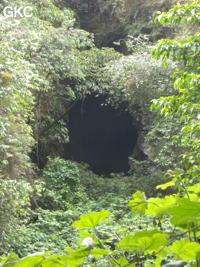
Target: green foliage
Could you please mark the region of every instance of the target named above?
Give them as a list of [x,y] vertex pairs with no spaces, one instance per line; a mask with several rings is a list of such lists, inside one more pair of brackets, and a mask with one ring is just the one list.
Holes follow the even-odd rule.
[[[63,251],[68,246],[75,245],[78,239],[78,236],[74,229],[70,227],[74,220],[77,220],[81,212],[81,206],[80,209],[73,207],[65,211],[61,210],[54,211],[50,210],[37,209],[37,211],[32,212],[32,216],[28,225],[20,225],[16,226],[17,231],[13,231],[11,237],[14,242],[10,240],[10,250],[15,251],[18,255],[23,256],[27,255],[33,252],[44,251],[51,251],[55,253],[59,253]],[[4,250],[4,252],[8,250]]]
[[[82,215],[80,219],[72,224],[79,229],[84,229],[89,228],[89,233],[85,233],[80,246],[74,249],[67,249],[67,253],[60,257],[54,255],[53,260],[56,260],[56,264],[67,266],[77,266],[86,262],[90,267],[94,263],[98,266],[164,266],[178,266],[186,264],[198,267],[200,262],[200,246],[198,242],[200,230],[199,219],[200,210],[199,191],[198,180],[199,182],[199,115],[199,54],[199,35],[198,32],[195,36],[181,41],[174,41],[162,40],[153,51],[154,56],[158,58],[163,58],[165,64],[169,58],[177,63],[177,70],[174,76],[175,81],[174,85],[178,94],[167,96],[154,101],[153,108],[161,109],[161,113],[167,118],[176,119],[181,127],[180,133],[176,133],[177,144],[183,149],[180,159],[180,168],[177,167],[173,170],[169,170],[166,175],[167,182],[157,187],[160,189],[174,188],[177,192],[163,198],[156,197],[147,199],[143,192],[139,191],[133,194],[133,199],[129,203],[134,213],[138,213],[141,218],[146,214],[146,220],[152,218],[152,229],[138,229],[130,232],[126,229],[118,234],[115,242],[111,239],[115,246],[110,248],[107,243],[108,241],[99,232],[100,224],[111,213],[104,211]],[[200,2],[195,0],[194,4],[188,5],[178,5],[168,12],[159,16],[158,20],[163,23],[175,23],[186,22],[184,16],[189,14],[190,21],[195,22],[199,17],[198,11],[200,7]],[[11,266],[18,266],[19,262],[23,265],[23,260],[30,262],[35,259],[36,256],[16,261],[15,256],[13,261],[13,255],[11,255]],[[53,262],[51,256],[41,255],[40,258],[42,266],[47,266]],[[165,226],[170,219],[170,228]],[[93,257],[93,263],[89,262],[91,257]]]
[[132,235],[127,236],[121,240],[118,244],[118,247],[124,249],[124,250],[133,251],[142,250],[146,253],[144,254],[150,254],[154,252],[158,252],[162,246],[166,246],[168,243],[167,239],[168,239],[169,236],[166,234],[164,234],[161,232],[153,230],[154,231],[141,232],[135,233],[135,234],[131,236]]
[[[79,29],[75,29],[74,25],[75,21],[73,12],[65,8],[59,8],[53,0],[35,1],[16,1],[10,0],[1,4],[1,12],[6,5],[21,6],[31,6],[34,12],[33,17],[16,20],[16,18],[2,19],[0,23],[1,47],[2,47],[0,56],[2,65],[0,77],[1,87],[1,102],[0,109],[2,129],[1,134],[1,165],[2,175],[9,174],[13,179],[22,176],[26,177],[27,173],[27,169],[31,167],[29,163],[29,154],[34,144],[33,134],[37,144],[35,148],[36,154],[36,160],[38,164],[44,164],[47,155],[68,141],[68,131],[66,127],[66,123],[63,119],[72,103],[76,97],[73,88],[74,83],[84,82],[85,76],[84,71],[86,66],[81,55],[82,50],[87,49],[93,46],[92,36],[88,33]],[[41,160],[40,156],[45,158]],[[31,128],[30,123],[34,126]]]
[[[32,6],[34,11],[33,17],[20,19],[16,24],[16,19],[1,20],[1,31],[2,39],[10,46],[10,50],[18,52],[19,56],[22,77],[15,78],[21,81],[18,100],[22,97],[21,89],[29,81],[26,91],[27,95],[24,100],[19,103],[20,107],[19,113],[23,117],[26,113],[26,118],[15,130],[16,121],[6,116],[11,128],[5,132],[2,141],[2,164],[3,174],[6,175],[9,168],[9,173],[12,178],[23,176],[27,176],[27,169],[31,169],[29,162],[29,153],[35,142],[33,154],[34,161],[40,166],[44,166],[48,155],[62,155],[63,149],[63,143],[67,143],[69,139],[67,123],[69,111],[79,98],[83,98],[88,94],[105,95],[109,96],[108,102],[117,107],[127,101],[129,110],[137,122],[142,121],[142,124],[147,125],[150,116],[149,107],[152,97],[159,96],[166,90],[166,84],[170,84],[169,75],[159,62],[152,59],[148,48],[129,56],[125,57],[110,48],[97,49],[93,47],[93,36],[87,32],[76,28],[74,15],[72,11],[64,7],[62,3],[50,0],[33,1],[17,1],[17,6]],[[8,83],[12,75],[7,70],[2,77],[2,82]],[[10,144],[8,137],[13,135],[13,131],[17,136],[17,145],[11,138],[12,149],[6,143]],[[100,5],[103,13],[111,5],[110,1],[104,6]],[[117,9],[120,13],[119,5],[125,6],[122,0],[117,5]],[[13,65],[17,59],[11,55]],[[3,54],[8,54],[7,47],[3,50]],[[30,78],[23,82],[25,74]],[[21,103],[27,102],[26,109]],[[6,3],[2,3],[2,10]],[[28,129],[25,132],[19,129]],[[12,118],[13,111],[9,114]],[[4,128],[7,123],[3,122]],[[14,22],[16,26],[11,27]],[[9,0],[8,3],[15,3]],[[6,103],[4,98],[2,103]]]
[[[105,77],[105,81],[108,80],[109,87],[104,89],[110,97],[108,101],[117,106],[124,102],[129,103],[131,114],[134,110],[132,106],[136,105],[140,107],[141,117],[145,114],[147,120],[149,112],[150,102],[154,97],[158,97],[164,94],[167,88],[167,92],[173,91],[173,88],[170,79],[169,75],[170,69],[168,73],[162,66],[161,61],[157,61],[152,58],[149,52],[151,47],[147,47],[141,51],[129,56],[123,57],[117,60],[113,60],[108,64],[103,69],[102,77]],[[137,120],[139,116],[135,110],[135,119]],[[173,69],[174,65],[171,66],[171,72]],[[110,88],[112,84],[112,90]]]
[[167,71],[162,65],[162,61],[154,60],[152,57],[150,52],[151,46],[144,45],[146,46],[141,49],[136,51],[131,55],[119,58],[119,59],[108,62],[100,72],[100,80],[102,87],[100,92],[104,91],[107,95],[106,104],[111,105],[116,108],[127,110],[131,115],[133,119],[133,122],[139,130],[139,135],[137,148],[131,158],[137,157],[137,149],[143,152],[147,156],[149,161],[156,163],[157,167],[160,166],[165,168],[170,167],[178,162],[177,157],[180,151],[175,140],[171,138],[181,127],[176,124],[176,120],[172,120],[171,123],[167,123],[160,117],[157,111],[148,112],[152,103],[152,99],[170,95],[175,93],[177,91],[173,87],[173,81],[170,77],[176,66],[172,61]]
[[[167,118],[176,118],[180,125],[180,134],[176,134],[174,137],[177,141],[180,147],[185,148],[180,155],[182,162],[182,171],[177,173],[176,169],[172,175],[171,173],[171,178],[174,177],[174,181],[179,181],[179,186],[184,190],[184,187],[191,183],[198,182],[199,171],[199,116],[199,77],[200,74],[199,69],[199,33],[197,33],[193,36],[180,41],[162,40],[153,51],[153,55],[157,58],[163,58],[164,63],[168,64],[169,58],[175,62],[179,63],[177,71],[174,74],[175,81],[174,85],[179,94],[174,95],[154,101],[153,107],[161,109],[161,113]],[[192,18],[192,22],[195,22],[198,14],[197,7],[199,7],[199,1],[195,1],[194,4],[179,5],[174,8],[168,13],[162,15],[164,19],[163,23],[168,23],[175,22],[172,20],[177,20],[177,22],[185,22],[186,14],[190,14],[187,18]]]
[[187,229],[191,227],[191,226],[196,227],[198,228],[199,220],[200,206],[200,202],[196,201],[192,201],[186,198],[182,198],[177,200],[177,206],[170,208],[167,212],[172,218],[171,220],[174,225],[180,226]]
[[[30,90],[32,87],[32,81],[38,76],[32,71],[33,66],[23,58],[24,53],[16,49],[11,47],[8,40],[2,40],[1,45],[0,60],[1,64],[0,77],[0,83],[1,87],[0,92],[0,122],[1,126],[0,137],[0,174],[1,178],[9,177],[12,178],[27,177],[27,169],[31,166],[28,155],[33,144],[32,131],[31,127],[27,124],[27,120],[31,118],[32,107],[34,99]],[[0,27],[0,35],[4,29]],[[20,168],[15,168],[17,164]]]
[[[107,177],[100,176],[92,172],[86,164],[77,164],[80,171],[80,177],[81,183],[85,189],[85,191],[90,200],[95,200],[99,203],[102,203],[106,209],[106,205],[110,205],[112,202],[115,203],[115,196],[123,199],[127,199],[127,197],[131,195],[138,190],[143,191],[149,196],[154,196],[157,192],[155,186],[163,182],[164,182],[163,176],[164,172],[160,171],[157,166],[153,166],[147,161],[143,161],[139,162],[130,158],[131,171],[128,176],[122,173],[114,173]],[[104,195],[104,198],[101,196]]]
[[195,0],[191,3],[187,3],[181,4],[179,3],[168,12],[158,12],[156,13],[161,14],[156,17],[156,21],[157,21],[163,24],[170,24],[168,23],[175,24],[198,24],[199,22],[199,0]]
[[148,150],[149,148],[149,154],[151,158],[157,166],[161,166],[163,170],[164,169],[171,168],[171,169],[180,165],[180,161],[178,157],[178,155],[182,153],[183,152],[183,148],[182,148],[178,145],[178,141],[174,138],[173,137],[175,134],[181,130],[181,125],[176,123],[177,122],[176,118],[171,118],[166,121],[162,119],[160,115],[159,114],[155,114],[155,116],[152,122],[149,126],[149,130],[146,136],[145,137],[145,142],[147,145]]
[[[82,263],[84,267],[93,262],[98,266],[111,266],[119,266],[123,267],[128,266],[134,266],[138,264],[146,265],[149,262],[154,262],[156,266],[160,266],[165,258],[165,261],[169,260],[167,256],[170,255],[170,259],[179,260],[183,260],[196,266],[195,259],[198,262],[200,250],[200,245],[191,238],[186,240],[187,231],[170,231],[165,226],[164,221],[166,218],[162,221],[162,228],[160,224],[160,230],[156,229],[154,221],[149,221],[147,225],[149,226],[150,222],[154,224],[151,229],[138,230],[127,234],[127,229],[122,230],[118,233],[114,244],[114,239],[108,239],[102,236],[100,228],[103,227],[99,223],[110,224],[106,219],[111,213],[107,211],[103,210],[98,212],[81,215],[80,220],[74,222],[73,226],[80,230],[89,229],[90,232],[81,232],[80,235],[82,239],[77,243],[81,244],[75,249],[67,248],[66,252],[60,255],[53,254],[49,252],[33,254],[19,260],[12,255],[6,259],[2,258],[2,266],[6,266],[6,260],[13,266],[28,266],[32,267],[39,260],[41,266],[52,266],[49,264],[58,264],[58,266],[78,266]],[[180,240],[173,241],[175,234],[183,238]],[[184,221],[184,216],[179,214],[182,218]],[[190,231],[194,231],[193,227]],[[177,206],[174,203],[174,208]],[[174,224],[172,219],[172,224]]]
[[8,251],[13,247],[13,243],[17,243],[17,240],[14,239],[13,236],[18,226],[19,225],[27,222],[30,214],[30,201],[29,196],[32,190],[30,185],[24,181],[6,180],[0,180],[0,201],[1,205],[0,210],[0,254],[2,254],[6,251]]
[[[156,187],[161,190],[172,188],[174,193],[168,196],[147,198],[144,192],[138,191],[133,194],[133,199],[128,203],[134,214],[132,218],[124,214],[125,223],[122,223],[122,216],[117,213],[104,210],[81,215],[79,220],[75,218],[78,214],[70,210],[73,204],[77,204],[77,193],[80,209],[90,209],[90,204],[99,207],[103,202],[86,204],[81,197],[85,195],[81,186],[81,175],[75,163],[57,158],[51,159],[43,171],[44,186],[45,190],[42,201],[43,208],[60,209],[61,211],[40,210],[35,224],[29,225],[39,249],[54,249],[57,242],[61,244],[58,250],[64,246],[63,237],[70,246],[71,237],[68,226],[72,223],[72,218],[76,220],[72,225],[79,230],[89,230],[80,233],[80,239],[72,247],[68,246],[65,252],[56,254],[49,252],[43,252],[27,256],[21,259],[11,253],[8,258],[2,257],[1,266],[45,266],[122,266],[165,266],[185,264],[196,267],[200,265],[200,246],[198,242],[200,234],[199,216],[200,212],[199,189],[199,150],[200,146],[199,139],[199,79],[200,75],[199,64],[199,32],[195,36],[178,41],[162,40],[153,50],[154,57],[162,59],[165,66],[175,61],[176,71],[173,76],[175,90],[170,88],[162,98],[153,101],[152,109],[160,109],[166,120],[165,129],[167,128],[167,119],[170,119],[170,131],[161,134],[165,137],[175,135],[172,143],[164,149],[164,153],[169,147],[181,149],[180,162],[177,166],[166,173],[167,182]],[[63,17],[52,1],[42,1],[42,7],[51,3],[50,15],[47,8],[44,15],[39,11],[32,25],[33,29],[38,22],[43,30],[40,35],[34,35],[28,25],[26,29],[23,19],[16,28],[16,37],[10,50],[8,46],[13,30],[8,27],[5,31],[1,29],[4,54],[8,53],[8,58],[20,62],[15,82],[20,81],[21,69],[34,80],[29,89],[31,103],[28,102],[27,94],[23,99],[14,89],[14,83],[9,87],[12,80],[12,68],[6,68],[1,74],[1,79],[3,103],[0,107],[8,117],[7,124],[3,124],[3,130],[8,123],[7,132],[3,131],[3,144],[8,144],[1,154],[1,159],[5,166],[3,170],[5,176],[9,158],[14,158],[17,163],[24,153],[16,153],[18,147],[5,138],[13,134],[13,128],[19,116],[23,128],[27,129],[26,119],[31,118],[33,103],[32,90],[36,96],[36,116],[37,124],[36,129],[38,140],[42,133],[41,129],[52,129],[51,125],[59,121],[58,126],[62,133],[67,135],[64,125],[58,116],[65,109],[66,95],[70,105],[76,97],[87,92],[88,81],[92,81],[92,72],[97,64],[101,74],[95,73],[95,79],[103,83],[105,91],[109,96],[109,101],[115,106],[124,101],[132,103],[126,108],[133,112],[132,105],[139,105],[143,113],[149,113],[148,108],[152,97],[159,97],[165,90],[169,77],[160,66],[160,62],[150,60],[147,52],[126,57],[121,57],[112,50],[106,50],[98,53],[96,58],[90,57],[89,62],[95,62],[86,68],[86,57],[90,51],[82,51],[93,45],[88,33],[73,29],[73,17],[69,11]],[[13,193],[13,187],[8,183],[4,185],[1,195],[3,202],[3,219],[8,218],[8,227],[15,226],[14,219],[28,215],[21,212],[27,202],[26,191],[17,187],[15,199],[10,198]],[[178,5],[168,12],[160,15],[157,20],[163,23],[199,22],[199,14],[200,2],[195,0],[194,4]],[[19,127],[16,136],[17,141],[22,143],[26,140]],[[28,140],[23,148],[30,149],[31,145],[31,131],[27,135]],[[20,66],[22,62],[29,62],[28,73]],[[13,99],[17,100],[16,109],[18,113],[13,112],[11,105]],[[97,184],[92,184],[94,188],[86,190],[93,192],[98,196]],[[115,211],[121,203],[121,199],[117,198],[116,206],[109,207]],[[41,107],[44,103],[48,113],[52,112],[52,116],[48,117]],[[98,92],[98,82],[89,84],[94,87],[94,92]],[[15,174],[11,161],[10,176],[20,176]],[[22,254],[32,248],[29,242],[29,249],[17,250]],[[56,154],[56,150],[53,142],[49,149]],[[12,100],[4,88],[10,88]],[[115,188],[117,193],[119,188],[111,183],[110,188]],[[112,51],[108,62],[104,57]],[[30,46],[29,40],[36,43],[35,47]],[[16,247],[12,239],[9,248]],[[5,223],[2,219],[2,229],[6,229]],[[54,131],[58,127],[53,127],[53,132],[49,131],[54,137]],[[13,208],[13,214],[8,213],[9,208]],[[113,219],[110,223],[107,219],[108,215]],[[59,134],[55,137],[60,139],[62,144],[62,138]],[[11,112],[7,112],[6,102]],[[39,65],[37,72],[33,67]],[[66,91],[65,80],[69,86]],[[42,94],[37,92],[43,87]],[[90,53],[95,53],[95,49],[91,49]],[[58,233],[62,235],[61,243]],[[146,59],[140,62],[141,56]],[[22,96],[24,91],[18,90]],[[144,99],[145,92],[149,92]],[[120,222],[117,226],[113,222]],[[49,246],[42,241],[49,242]],[[27,37],[22,38],[25,32]],[[66,222],[67,229],[63,228]],[[64,21],[67,16],[68,23]],[[12,193],[7,196],[7,191]],[[13,54],[13,48],[17,53]],[[72,89],[76,88],[76,94]],[[49,139],[46,145],[50,145]],[[26,173],[21,171],[20,175]]]
[[[89,212],[90,214],[97,210],[101,210],[107,207],[113,215],[111,219],[116,221],[114,226],[112,220],[106,224],[100,224],[99,234],[105,239],[116,239],[116,233],[120,232],[122,227],[129,227],[132,220],[128,207],[124,208],[128,201],[113,195],[108,194],[105,198],[98,202],[89,200],[80,202],[74,205],[67,204],[68,210],[50,210],[38,209],[33,212],[32,210],[28,224],[16,225],[15,227],[15,231],[12,231],[11,240],[9,239],[10,250],[15,251],[18,255],[23,256],[27,255],[33,252],[42,251],[51,251],[55,253],[60,253],[65,250],[66,246],[76,247],[80,239],[77,232],[74,228],[71,227],[72,223],[83,213],[83,205],[85,212]],[[138,229],[141,223],[140,218],[135,218],[134,229]],[[83,232],[81,236],[84,237],[88,237]]]
[[49,158],[49,162],[43,170],[42,178],[45,183],[45,187],[42,199],[40,200],[43,208],[52,209],[64,209],[70,204],[74,204],[87,199],[85,194],[83,188],[80,183],[80,175],[79,170],[76,164],[70,161],[65,160],[60,158],[55,158],[53,159]]
[[200,247],[196,242],[192,242],[188,239],[182,239],[184,240],[175,241],[171,247],[165,249],[165,250],[167,253],[171,253],[174,255],[175,259],[180,259],[180,258],[184,260],[189,261],[194,259],[199,258],[200,248]]
[[46,166],[43,170],[43,176],[46,183],[47,188],[49,189],[58,190],[64,186],[69,186],[71,189],[80,183],[79,174],[79,170],[75,163],[60,158],[56,158],[52,159],[50,158],[47,165]]

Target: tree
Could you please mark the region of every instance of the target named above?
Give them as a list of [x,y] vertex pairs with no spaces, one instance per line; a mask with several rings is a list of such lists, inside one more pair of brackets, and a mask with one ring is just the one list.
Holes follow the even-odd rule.
[[[30,163],[30,152],[36,142],[36,157],[37,157],[40,144],[42,146],[41,151],[46,146],[49,152],[49,142],[54,150],[54,144],[66,141],[68,137],[68,132],[66,128],[66,123],[62,120],[61,116],[76,98],[72,89],[75,80],[79,82],[84,80],[84,70],[85,64],[82,63],[81,50],[93,46],[92,38],[88,32],[74,28],[74,15],[72,11],[58,8],[52,0],[44,0],[39,3],[34,1],[17,1],[16,6],[32,6],[34,11],[33,17],[17,20],[14,18],[1,18],[0,25],[1,43],[0,62],[1,60],[0,79],[0,95],[1,99],[0,110],[0,121],[1,125],[0,142],[0,167],[2,177],[8,176],[12,179],[26,177],[30,175],[32,167]],[[2,11],[6,3],[0,4],[0,10]],[[8,3],[12,4],[12,0]],[[54,127],[50,127],[53,123]],[[46,136],[46,140],[42,139]]]
[[[199,66],[200,54],[200,34],[198,31],[195,35],[182,40],[175,41],[173,40],[161,40],[158,45],[153,51],[153,55],[156,59],[161,57],[166,67],[172,59],[177,65],[177,69],[173,76],[175,80],[174,86],[177,91],[176,95],[173,95],[155,100],[152,106],[154,108],[161,109],[161,112],[167,119],[171,117],[177,118],[177,121],[181,126],[180,132],[174,136],[178,141],[180,146],[185,148],[184,152],[179,156],[182,160],[182,169],[177,176],[175,170],[174,175],[175,180],[179,179],[183,182],[185,186],[199,181],[200,160],[200,141],[199,137],[200,133],[200,126],[199,121],[200,115],[199,110],[200,112],[200,95],[199,91],[200,83],[200,70]],[[195,1],[191,4],[178,4],[167,13],[163,13],[158,16],[156,20],[164,24],[170,23],[177,24],[199,24],[199,13],[200,1]]]

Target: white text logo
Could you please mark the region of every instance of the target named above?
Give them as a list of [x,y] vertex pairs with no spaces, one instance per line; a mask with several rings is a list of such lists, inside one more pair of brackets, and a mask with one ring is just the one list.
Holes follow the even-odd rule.
[[18,7],[20,8],[8,6],[6,7],[5,7],[3,11],[3,15],[7,18],[24,18],[24,17],[28,18],[33,16],[33,8],[29,6],[23,7]]

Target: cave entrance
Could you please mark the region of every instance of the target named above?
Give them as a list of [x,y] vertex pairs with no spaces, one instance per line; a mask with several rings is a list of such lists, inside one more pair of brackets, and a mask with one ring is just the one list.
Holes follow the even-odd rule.
[[114,172],[127,172],[129,169],[128,158],[133,152],[133,150],[137,143],[138,134],[136,126],[133,125],[133,119],[128,112],[119,109],[117,110],[110,106],[103,105],[105,98],[92,96],[88,96],[84,99],[76,103],[71,110],[69,116],[69,131],[70,141],[65,147],[64,157],[71,160],[88,163],[94,172],[101,175],[108,175]]

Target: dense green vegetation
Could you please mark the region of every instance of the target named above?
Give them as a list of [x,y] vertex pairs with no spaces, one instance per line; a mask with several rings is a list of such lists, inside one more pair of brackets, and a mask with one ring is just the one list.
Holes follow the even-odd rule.
[[[146,8],[143,14],[150,14],[149,5],[144,1],[140,4],[134,4],[129,1],[107,1],[103,6],[100,0],[91,2],[42,0],[21,1],[8,0],[0,3],[0,144],[0,266],[10,267],[91,266],[167,266],[200,266],[200,187],[199,183],[200,171],[200,93],[200,35],[198,31],[200,20],[200,0],[176,5],[168,11],[173,2],[155,1],[151,16],[151,22],[143,19],[141,15],[141,8]],[[129,161],[130,168],[128,173],[112,173],[107,177],[95,174],[86,163],[73,161],[65,158],[64,145],[70,141],[69,127],[70,111],[77,102],[84,99],[89,95],[105,97],[104,105],[110,106],[114,109],[128,112],[132,117],[138,132],[137,142]],[[8,5],[18,7],[32,6],[34,16],[21,18],[9,18],[2,15],[4,9]],[[176,25],[180,29],[173,39],[163,39],[155,43],[151,42],[170,34],[171,38]],[[157,7],[167,12],[158,12],[153,25],[153,13]],[[128,50],[123,50],[119,40],[122,36]],[[144,29],[152,29],[150,36],[141,35]],[[110,26],[113,31],[109,36]],[[108,19],[101,23],[107,15]],[[120,35],[115,34],[119,29]],[[126,38],[128,33],[133,35]]]

